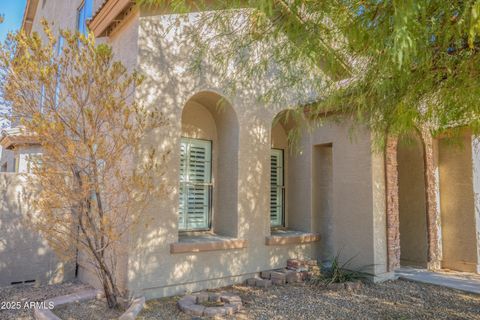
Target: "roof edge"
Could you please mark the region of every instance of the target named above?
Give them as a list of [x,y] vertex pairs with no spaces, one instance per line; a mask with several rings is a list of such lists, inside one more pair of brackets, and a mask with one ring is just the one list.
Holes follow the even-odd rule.
[[21,29],[25,31],[28,35],[31,31],[38,5],[39,0],[27,0],[22,21]]

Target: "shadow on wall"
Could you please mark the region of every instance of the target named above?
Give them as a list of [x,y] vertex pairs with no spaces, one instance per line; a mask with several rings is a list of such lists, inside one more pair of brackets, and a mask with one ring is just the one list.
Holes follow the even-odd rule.
[[[177,18],[168,16],[141,16],[138,43],[139,52],[138,68],[146,77],[137,91],[136,99],[149,109],[163,112],[170,120],[169,125],[150,133],[143,146],[146,155],[151,147],[159,154],[169,151],[166,174],[157,181],[169,187],[169,192],[162,197],[151,200],[144,212],[145,223],[141,223],[133,234],[128,264],[129,291],[144,291],[148,297],[149,290],[164,290],[154,295],[168,295],[178,291],[181,285],[197,290],[203,281],[209,281],[209,285],[222,284],[222,279],[282,266],[289,257],[311,256],[310,246],[285,246],[274,248],[265,246],[265,237],[270,234],[269,216],[270,212],[270,187],[269,174],[271,151],[270,137],[274,116],[291,103],[279,101],[267,108],[258,99],[260,91],[272,84],[268,79],[261,83],[252,83],[250,88],[239,88],[233,97],[227,94],[224,70],[218,70],[206,59],[198,62],[203,72],[198,73],[191,68],[192,61],[196,61],[187,34],[198,33],[199,28],[188,19],[174,28],[168,27]],[[248,247],[240,250],[227,250],[186,254],[170,254],[170,245],[179,241],[178,218],[179,198],[180,141],[182,134],[182,116],[186,108],[209,123],[214,123],[216,132],[209,132],[216,137],[219,155],[217,171],[228,173],[227,179],[220,181],[220,176],[214,181],[220,192],[214,191],[214,216],[221,219],[213,223],[215,231],[221,234],[248,240]],[[192,121],[184,126],[185,131],[191,131],[193,137],[205,134],[207,129],[196,128]],[[218,100],[229,100],[231,107],[217,109]],[[231,82],[237,81],[235,71],[228,70]],[[209,115],[196,113],[203,108]],[[140,152],[139,163],[143,159]],[[215,143],[213,158],[215,162]],[[193,120],[200,120],[193,115]]]
[[48,284],[57,283],[73,278],[74,272],[73,266],[64,268],[63,263],[59,262],[54,253],[48,246],[46,241],[28,225],[27,213],[31,211],[31,201],[35,201],[34,188],[27,184],[27,178],[24,174],[6,173],[0,173],[0,277],[0,286],[6,286],[14,284],[39,282]]

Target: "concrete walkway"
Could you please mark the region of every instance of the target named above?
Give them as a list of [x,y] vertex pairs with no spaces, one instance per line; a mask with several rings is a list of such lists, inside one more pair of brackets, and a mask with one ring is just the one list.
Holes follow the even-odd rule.
[[395,271],[396,276],[402,279],[424,283],[437,285],[446,287],[471,293],[480,294],[480,276],[475,274],[468,273],[444,271],[434,272],[423,269],[419,269],[406,267],[402,267]]

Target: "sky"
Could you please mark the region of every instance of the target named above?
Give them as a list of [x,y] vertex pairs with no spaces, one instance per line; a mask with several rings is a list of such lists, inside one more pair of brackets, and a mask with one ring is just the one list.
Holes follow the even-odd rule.
[[[9,31],[14,31],[18,30],[21,26],[26,0],[0,0],[0,15],[4,15],[4,22],[0,24],[0,42],[4,41]],[[2,117],[0,117],[0,129],[3,127],[8,126],[8,122]],[[0,109],[6,108],[0,101]]]
[[18,30],[21,26],[24,11],[26,2],[26,0],[0,0],[0,14],[4,16],[4,22],[0,26],[0,41],[3,42],[5,38],[9,31],[14,31]]

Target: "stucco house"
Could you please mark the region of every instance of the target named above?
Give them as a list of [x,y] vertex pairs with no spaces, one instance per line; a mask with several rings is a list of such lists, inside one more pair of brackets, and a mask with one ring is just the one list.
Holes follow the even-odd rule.
[[[261,271],[283,267],[289,258],[312,258],[324,262],[340,251],[345,259],[354,257],[351,268],[361,268],[374,282],[392,278],[399,265],[422,267],[434,270],[442,268],[480,273],[480,152],[477,138],[465,128],[463,149],[450,145],[440,137],[434,139],[426,128],[419,128],[409,140],[392,138],[383,152],[375,151],[372,134],[366,129],[358,129],[353,139],[349,134],[350,122],[325,122],[302,134],[295,152],[291,152],[287,137],[289,130],[300,124],[283,116],[289,106],[278,103],[266,105],[257,98],[256,93],[239,88],[232,97],[213,71],[207,68],[201,77],[188,70],[190,46],[180,39],[188,27],[166,32],[171,14],[138,7],[131,0],[28,0],[23,23],[25,32],[40,32],[42,17],[54,22],[55,28],[85,30],[87,25],[99,40],[110,44],[118,58],[129,68],[140,70],[146,78],[134,97],[150,108],[160,108],[171,120],[168,128],[154,133],[148,141],[160,151],[164,148],[172,149],[165,180],[175,191],[155,200],[146,215],[150,222],[148,227],[132,235],[130,241],[131,249],[121,263],[121,286],[133,295],[140,294],[152,298],[238,283]],[[3,175],[25,175],[27,166],[10,164],[24,154],[41,152],[37,143],[13,131],[4,133],[0,142],[6,152],[2,155]],[[48,282],[58,261],[43,263],[43,276],[28,276],[29,267],[22,265],[26,272],[22,279],[4,271],[19,268],[24,262],[3,264],[13,259],[16,243],[8,240],[2,245],[6,233],[0,232],[0,286],[32,279]],[[95,277],[78,260],[74,269],[64,266],[63,279],[75,278],[96,285]],[[4,228],[6,212],[22,215],[17,207],[5,202],[0,213],[0,228]],[[18,183],[9,180],[0,191],[6,198],[13,197]],[[30,230],[19,226],[17,234],[30,234]],[[193,28],[197,20],[193,18],[183,22]],[[223,109],[216,107],[223,100]]]

